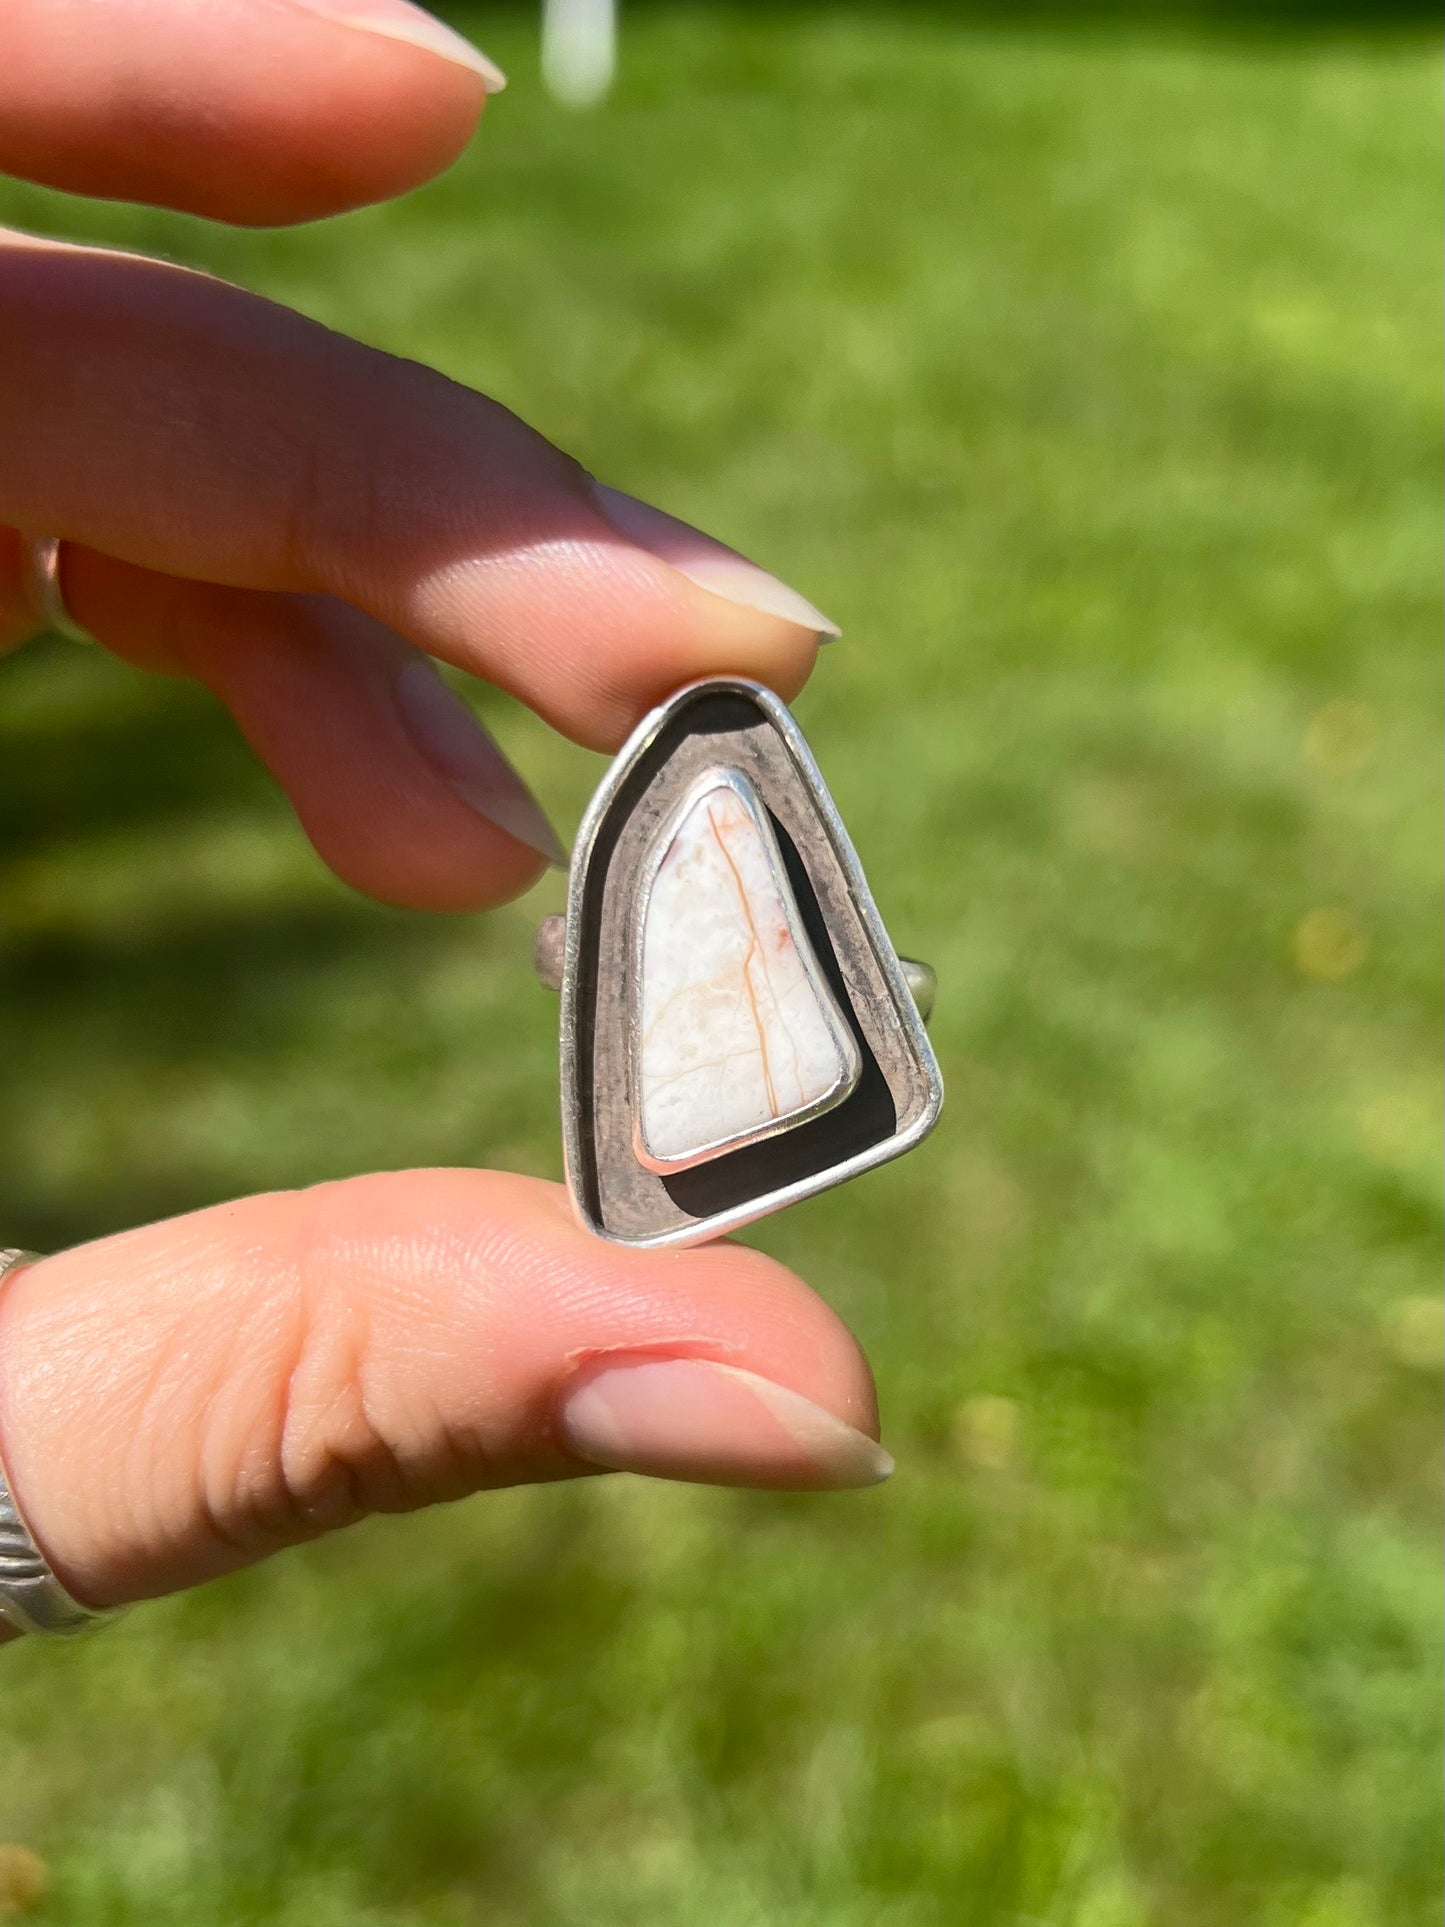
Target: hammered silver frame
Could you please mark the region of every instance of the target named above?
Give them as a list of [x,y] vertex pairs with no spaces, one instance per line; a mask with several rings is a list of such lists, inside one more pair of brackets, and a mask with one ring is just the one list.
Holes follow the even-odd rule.
[[[571,862],[561,985],[561,1076],[564,1155],[573,1204],[588,1228],[611,1241],[642,1248],[680,1246],[711,1240],[904,1154],[936,1124],[943,1098],[942,1080],[926,1031],[848,835],[805,740],[785,704],[763,685],[739,677],[686,685],[642,720],[606,774],[583,818]],[[662,826],[704,773],[734,768],[748,779],[779,834],[780,850],[830,990],[864,1051],[863,1084],[815,1118],[765,1128],[758,1141],[683,1169],[651,1172],[635,1156],[635,1049],[627,1028],[636,1004],[636,944],[644,873]],[[705,1198],[710,1189],[723,1199],[716,1209],[679,1203],[680,1194]]]

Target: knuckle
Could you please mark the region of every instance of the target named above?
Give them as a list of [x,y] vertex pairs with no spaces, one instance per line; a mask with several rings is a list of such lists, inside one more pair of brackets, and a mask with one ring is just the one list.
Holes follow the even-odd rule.
[[212,1397],[202,1464],[203,1506],[212,1536],[232,1550],[252,1557],[353,1523],[372,1511],[400,1509],[410,1502],[404,1448],[384,1358],[375,1348],[370,1281],[351,1250],[326,1194],[345,1187],[323,1186],[273,1197],[274,1213],[251,1280],[240,1279],[244,1314],[235,1319]]
[[416,385],[428,372],[342,337],[329,337],[328,367],[318,383],[318,400],[295,420],[284,485],[277,501],[277,533],[285,575],[299,585],[348,597],[364,592],[404,534],[415,507],[414,492],[399,484],[427,413]]
[[331,1216],[330,1185],[297,1195],[297,1231],[294,1260],[296,1304],[295,1335],[281,1403],[277,1461],[285,1503],[307,1535],[336,1529],[374,1511],[402,1509],[410,1500],[405,1464],[406,1448],[386,1353],[375,1343],[373,1281],[343,1232],[339,1236]]

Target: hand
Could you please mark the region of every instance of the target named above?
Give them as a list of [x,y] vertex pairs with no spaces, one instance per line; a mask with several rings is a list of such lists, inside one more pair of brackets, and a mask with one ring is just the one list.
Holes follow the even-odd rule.
[[[711,539],[591,478],[497,403],[217,281],[168,264],[0,233],[0,642],[16,644],[36,627],[22,591],[20,529],[62,535],[68,606],[103,645],[136,665],[205,682],[281,781],[321,856],[357,888],[417,907],[475,910],[521,891],[561,849],[523,782],[429,666],[435,656],[512,691],[579,744],[612,748],[651,701],[690,676],[733,670],[795,692],[831,626],[796,593]],[[886,1475],[868,1371],[852,1338],[802,1283],[761,1255],[726,1245],[686,1254],[626,1252],[584,1234],[556,1185],[475,1170],[382,1175],[229,1204],[59,1254],[15,1272],[0,1291],[0,1461],[60,1580],[89,1605],[110,1605],[198,1582],[375,1510],[414,1507],[486,1487],[623,1466],[673,1477],[804,1488],[868,1483]],[[75,191],[146,199],[241,223],[303,220],[408,189],[459,153],[501,76],[446,27],[396,0],[14,0],[0,12],[0,168]]]

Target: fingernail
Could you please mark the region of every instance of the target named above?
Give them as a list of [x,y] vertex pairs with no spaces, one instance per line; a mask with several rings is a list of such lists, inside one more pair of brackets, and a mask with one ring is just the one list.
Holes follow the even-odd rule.
[[632,542],[672,566],[697,585],[729,600],[813,630],[820,641],[832,641],[841,635],[839,627],[799,593],[716,539],[636,498],[592,480],[589,489],[605,520]]
[[398,713],[416,749],[437,774],[480,815],[560,868],[566,866],[567,855],[541,808],[517,772],[461,699],[450,690],[427,661],[416,660],[404,665],[394,683],[394,696]]
[[290,0],[292,4],[339,24],[408,44],[441,57],[480,76],[488,95],[500,92],[507,84],[505,74],[470,42],[427,11],[404,0]]
[[568,1395],[560,1411],[560,1428],[570,1449],[587,1463],[664,1478],[709,1483],[817,1489],[870,1486],[887,1479],[895,1468],[891,1456],[868,1436],[802,1395],[748,1371],[707,1360],[643,1360],[608,1365],[582,1380]]

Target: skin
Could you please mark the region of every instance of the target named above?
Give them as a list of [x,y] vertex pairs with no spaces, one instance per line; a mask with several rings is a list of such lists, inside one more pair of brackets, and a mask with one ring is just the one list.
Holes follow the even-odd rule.
[[[476,909],[508,899],[536,879],[542,859],[473,810],[418,756],[386,696],[398,666],[421,652],[509,689],[576,743],[612,749],[650,703],[688,677],[740,670],[791,696],[813,666],[813,631],[709,592],[621,535],[595,508],[579,466],[495,402],[227,285],[166,263],[0,235],[0,647],[18,646],[37,626],[22,589],[18,528],[63,533],[68,606],[105,647],[139,668],[199,679],[215,692],[282,785],[324,860],[359,890],[420,908]],[[496,1172],[415,1170],[242,1200],[58,1254],[13,1274],[0,1295],[0,1454],[42,1549],[75,1595],[101,1607],[187,1587],[377,1510],[407,1509],[488,1487],[588,1473],[557,1421],[567,1390],[601,1360],[710,1358],[771,1379],[876,1438],[872,1379],[854,1339],[803,1282],[760,1254],[725,1244],[687,1253],[628,1253],[582,1232],[560,1187]],[[151,201],[243,224],[300,221],[408,190],[450,162],[469,142],[485,104],[482,78],[454,59],[275,0],[13,0],[0,10],[0,170],[79,192]],[[684,1472],[744,1484],[819,1484],[746,1417],[716,1463]]]

